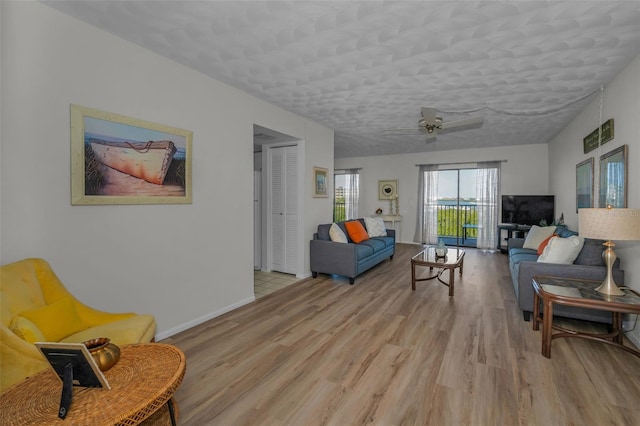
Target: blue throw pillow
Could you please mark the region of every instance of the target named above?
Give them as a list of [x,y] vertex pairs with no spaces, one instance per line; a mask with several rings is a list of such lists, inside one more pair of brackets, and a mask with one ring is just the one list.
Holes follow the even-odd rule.
[[556,232],[555,230],[556,235],[557,235],[562,238],[567,238],[573,236],[578,235],[578,233],[570,230],[565,226],[560,225],[556,227]]

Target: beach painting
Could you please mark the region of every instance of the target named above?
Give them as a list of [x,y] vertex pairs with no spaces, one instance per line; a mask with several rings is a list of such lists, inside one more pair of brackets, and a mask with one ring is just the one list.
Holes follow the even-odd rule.
[[191,154],[192,132],[172,127],[71,104],[72,185],[72,205],[101,204],[180,204],[191,203]]

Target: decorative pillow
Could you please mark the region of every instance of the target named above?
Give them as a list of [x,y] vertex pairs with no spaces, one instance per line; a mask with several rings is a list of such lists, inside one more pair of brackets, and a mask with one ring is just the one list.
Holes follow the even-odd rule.
[[569,238],[567,237],[578,235],[578,233],[574,231],[569,230],[566,226],[567,225],[558,225],[556,228],[555,232],[559,237],[564,238]]
[[538,256],[539,256],[543,253],[544,249],[547,245],[551,238],[558,236],[558,235],[554,233],[543,241],[538,248],[537,251]]
[[37,309],[23,311],[19,315],[28,319],[42,332],[47,341],[58,341],[63,338],[77,332],[89,327],[82,322],[75,308],[74,302],[70,295],[61,299],[53,303]]
[[557,228],[554,226],[540,227],[534,224],[529,231],[523,244],[523,248],[537,250],[541,243],[546,239],[552,235]]
[[361,222],[357,220],[345,222],[345,224],[348,234],[352,241],[356,244],[369,239],[367,232]]
[[47,341],[44,335],[42,332],[33,322],[26,318],[21,316],[15,316],[12,320],[8,328],[15,334],[22,339],[30,343]]
[[538,262],[561,264],[572,264],[580,252],[584,244],[584,239],[577,236],[573,236],[566,238],[554,237],[550,239],[542,254],[538,259]]
[[605,266],[605,263],[602,257],[602,254],[605,248],[603,245],[604,240],[597,239],[593,239],[585,238],[583,247],[576,259],[575,258],[574,264],[578,265],[599,266]]
[[383,219],[379,217],[365,217],[364,219],[367,232],[369,237],[382,237],[387,236],[386,228]]
[[347,237],[340,227],[335,223],[333,223],[330,228],[329,230],[329,234],[331,241],[341,243],[348,243]]

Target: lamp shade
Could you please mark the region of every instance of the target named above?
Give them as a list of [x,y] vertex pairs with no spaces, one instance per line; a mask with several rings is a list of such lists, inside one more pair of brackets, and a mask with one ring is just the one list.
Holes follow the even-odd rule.
[[578,230],[581,237],[587,238],[609,240],[640,240],[640,209],[614,208],[585,208],[579,210],[578,218],[579,220]]

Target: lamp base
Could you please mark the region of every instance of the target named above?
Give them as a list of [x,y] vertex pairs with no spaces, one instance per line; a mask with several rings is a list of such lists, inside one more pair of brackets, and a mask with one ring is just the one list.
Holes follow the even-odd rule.
[[606,265],[607,270],[607,274],[604,280],[600,286],[595,289],[599,293],[612,296],[624,296],[625,293],[617,287],[612,275],[612,267],[615,262],[617,257],[613,249],[615,245],[612,241],[609,240],[603,244],[606,248],[602,255]]
[[626,294],[621,290],[619,289],[615,283],[611,283],[603,282],[600,286],[595,289],[598,292],[602,294],[614,296],[623,296]]

